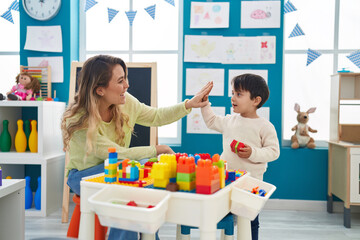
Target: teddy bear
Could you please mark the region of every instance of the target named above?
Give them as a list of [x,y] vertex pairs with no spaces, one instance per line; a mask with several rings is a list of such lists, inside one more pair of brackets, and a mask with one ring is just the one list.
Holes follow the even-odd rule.
[[291,138],[291,146],[294,150],[300,147],[307,147],[312,149],[316,147],[315,143],[313,138],[309,136],[309,132],[316,133],[317,131],[308,126],[307,123],[309,120],[309,114],[315,112],[316,108],[311,108],[305,112],[301,112],[300,109],[300,105],[296,103],[295,104],[294,110],[298,113],[297,118],[298,124],[294,126],[291,130],[296,131],[294,135]]

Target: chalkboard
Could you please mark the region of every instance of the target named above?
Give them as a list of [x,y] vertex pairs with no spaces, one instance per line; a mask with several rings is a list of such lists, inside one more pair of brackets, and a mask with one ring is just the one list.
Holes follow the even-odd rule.
[[[157,107],[157,93],[156,74],[157,76],[156,67],[156,63],[154,62],[152,63],[126,63],[128,71],[128,77],[130,88],[129,86],[128,92],[137,98],[141,102],[145,104],[153,107]],[[157,145],[157,127],[147,127],[141,126],[136,124],[134,128],[134,134],[131,141],[130,147],[138,146],[142,146]],[[83,64],[82,62],[72,62],[71,66],[69,94],[69,103],[73,101],[75,94],[78,89],[78,80],[79,74],[82,68]]]

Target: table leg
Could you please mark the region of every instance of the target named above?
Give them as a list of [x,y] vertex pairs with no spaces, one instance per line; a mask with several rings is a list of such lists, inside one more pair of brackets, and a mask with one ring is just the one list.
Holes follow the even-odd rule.
[[215,226],[214,230],[206,230],[199,228],[200,232],[200,240],[216,240],[216,228]]
[[94,212],[81,212],[80,222],[79,231],[79,238],[77,239],[84,240],[94,240],[94,235],[95,229],[94,231],[95,221],[95,216]]
[[329,213],[333,213],[333,197],[332,195],[328,195],[327,198],[327,212]]
[[240,240],[250,240],[252,239],[251,232],[251,227],[250,220],[249,220],[246,218],[240,217],[242,216],[237,216],[237,239]]

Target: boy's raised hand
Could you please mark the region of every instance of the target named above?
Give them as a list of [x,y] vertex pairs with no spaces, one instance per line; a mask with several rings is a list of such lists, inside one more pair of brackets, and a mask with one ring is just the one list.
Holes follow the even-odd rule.
[[252,148],[249,145],[245,144],[244,145],[246,146],[240,149],[239,150],[237,154],[240,158],[248,158],[250,157],[252,152]]
[[206,106],[208,103],[208,97],[213,87],[213,82],[211,81],[206,84],[195,96],[185,103],[185,105],[186,109],[193,108],[197,108]]

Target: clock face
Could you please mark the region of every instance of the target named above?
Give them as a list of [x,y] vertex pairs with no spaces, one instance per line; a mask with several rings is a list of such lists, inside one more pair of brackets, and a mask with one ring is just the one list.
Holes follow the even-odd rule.
[[61,4],[61,0],[23,0],[23,6],[27,14],[31,17],[38,20],[43,21],[48,20],[52,18],[57,14],[60,9]]

